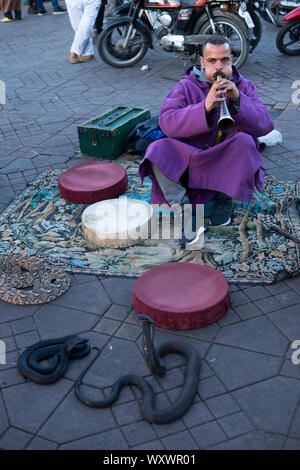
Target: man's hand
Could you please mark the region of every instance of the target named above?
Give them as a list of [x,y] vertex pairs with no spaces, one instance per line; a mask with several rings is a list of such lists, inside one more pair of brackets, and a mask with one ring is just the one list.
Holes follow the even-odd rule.
[[[225,100],[225,96],[227,96],[231,99],[235,100],[239,98],[239,91],[234,83],[229,80],[225,79],[221,79],[216,82],[214,82],[205,100],[205,108],[207,112],[210,112],[219,102],[223,102]],[[220,96],[224,93],[224,97]]]

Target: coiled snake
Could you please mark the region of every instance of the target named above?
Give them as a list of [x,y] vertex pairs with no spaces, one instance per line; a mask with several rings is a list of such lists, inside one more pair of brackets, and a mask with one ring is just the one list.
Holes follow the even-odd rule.
[[[41,384],[50,384],[55,382],[63,376],[67,369],[70,360],[79,359],[89,354],[90,350],[89,339],[78,336],[72,335],[54,339],[50,339],[41,341],[27,348],[20,356],[18,362],[18,368],[21,374],[35,382]],[[51,363],[47,366],[43,366],[39,363],[48,359]]]
[[164,376],[166,372],[162,359],[165,355],[175,352],[182,355],[187,359],[187,364],[185,374],[185,381],[180,395],[174,404],[163,410],[155,410],[155,394],[150,384],[142,377],[135,375],[127,375],[120,378],[114,383],[110,397],[99,400],[92,400],[82,393],[81,388],[82,380],[84,376],[100,354],[100,350],[98,349],[96,356],[93,359],[84,369],[79,376],[75,385],[75,393],[78,399],[90,407],[96,408],[100,408],[108,406],[112,404],[117,400],[121,390],[126,385],[132,385],[138,387],[142,393],[141,413],[146,420],[153,423],[161,424],[170,422],[175,420],[184,414],[191,405],[197,390],[200,367],[200,359],[198,353],[193,347],[188,344],[173,342],[162,343],[156,351],[153,344],[154,330],[154,323],[150,318],[144,315],[138,316],[143,322],[143,348],[146,356],[146,360],[150,369],[155,375]]
[[12,254],[0,259],[0,299],[10,303],[23,305],[38,304],[49,302],[66,292],[70,285],[70,277],[62,269],[49,267],[35,256],[31,256],[24,254]]

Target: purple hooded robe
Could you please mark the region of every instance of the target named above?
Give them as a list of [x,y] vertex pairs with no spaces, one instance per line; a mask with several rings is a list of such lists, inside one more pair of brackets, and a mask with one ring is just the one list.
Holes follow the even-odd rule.
[[154,142],[148,147],[139,169],[142,182],[145,176],[149,176],[152,181],[151,203],[156,204],[163,204],[167,202],[153,174],[150,162],[154,163],[171,181],[178,183],[184,173],[188,178],[185,184],[189,198],[191,203],[206,203],[214,197],[218,191],[238,200],[250,202],[255,187],[261,192],[264,182],[264,173],[261,167],[263,159],[258,150],[257,137],[265,135],[273,129],[273,123],[268,111],[264,106],[252,82],[245,79],[233,65],[232,79],[240,92],[240,105],[238,110],[231,100],[227,100],[228,109],[236,125],[233,130],[225,134],[225,139],[220,144],[215,145],[217,134],[217,122],[219,118],[219,108],[215,108],[208,114],[205,109],[205,99],[211,87],[211,82],[200,81],[191,66],[187,70],[185,75],[167,95],[162,106],[159,119],[159,124],[162,130],[167,137]]

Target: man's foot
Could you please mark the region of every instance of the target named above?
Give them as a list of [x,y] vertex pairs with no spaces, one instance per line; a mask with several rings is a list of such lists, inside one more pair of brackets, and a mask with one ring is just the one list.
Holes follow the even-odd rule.
[[53,13],[54,15],[58,15],[62,14],[67,13],[67,10],[61,7],[57,7],[59,8],[55,8],[53,9]]
[[4,23],[13,21],[13,19],[11,18],[5,17],[0,21]]
[[[207,226],[202,220],[202,225],[199,228],[199,220],[197,225],[196,209],[194,206],[190,212],[189,208],[184,214],[184,206],[181,214],[182,218],[182,237],[179,241],[179,245],[182,249],[187,248],[187,249],[198,241],[202,233],[206,230]],[[185,229],[190,223],[192,227],[192,232],[189,226],[187,231]]]
[[231,221],[232,207],[232,198],[229,197],[223,194],[219,193],[216,198],[215,206],[213,214],[210,217],[210,225],[215,226],[224,226],[229,225]]
[[74,63],[78,63],[79,61],[79,59],[76,53],[72,52],[69,53],[70,58],[70,62],[74,64]]
[[45,16],[48,12],[45,10],[40,10],[39,12],[38,10],[37,16]]
[[79,60],[79,62],[86,62],[90,61],[94,59],[94,55],[84,55],[86,56],[81,56]]

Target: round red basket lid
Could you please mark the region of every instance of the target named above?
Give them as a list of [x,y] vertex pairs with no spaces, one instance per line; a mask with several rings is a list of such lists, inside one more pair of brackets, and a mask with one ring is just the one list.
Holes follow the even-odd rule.
[[225,314],[229,307],[230,295],[229,285],[224,275],[211,267],[182,262],[184,263],[167,263],[151,269],[147,271],[135,282],[133,292],[133,307],[136,313],[150,316],[158,327],[171,330],[184,330],[204,327],[217,320]]
[[127,189],[128,181],[126,170],[118,164],[107,162],[89,162],[77,165],[63,172],[59,177],[58,186],[62,197],[68,201],[80,204],[91,204],[103,200],[117,198]]

